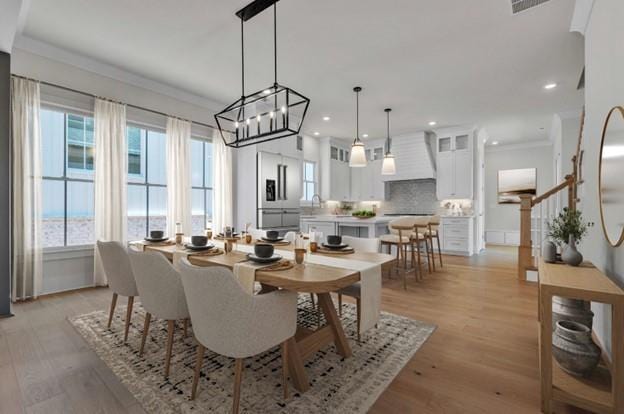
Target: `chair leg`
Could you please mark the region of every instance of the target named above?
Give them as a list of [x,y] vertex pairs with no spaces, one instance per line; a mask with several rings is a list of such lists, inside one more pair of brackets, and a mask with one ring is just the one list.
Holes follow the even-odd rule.
[[422,268],[421,247],[420,240],[417,240],[416,244],[417,254],[417,259],[418,273],[416,277],[420,280],[422,280]]
[[436,237],[438,250],[439,256],[440,267],[442,268],[443,266],[442,259],[441,248],[440,243],[439,234],[436,233]]
[[145,319],[143,332],[141,342],[140,350],[139,355],[142,356],[144,352],[144,348],[150,325],[151,319],[151,315],[148,311],[145,315]]
[[243,358],[237,358],[235,366],[235,378],[233,400],[233,406],[232,410],[233,414],[238,414],[239,409],[240,393],[242,377],[243,365]]
[[111,326],[113,316],[117,301],[118,295],[117,293],[113,293],[111,305],[110,310],[108,323],[107,327],[110,328]]
[[357,317],[357,339],[359,343],[360,341],[361,319],[361,300],[358,296],[356,299]]
[[310,293],[310,298],[312,306],[312,308],[316,308],[315,302],[315,298],[313,293]]
[[133,307],[134,298],[135,297],[132,296],[128,297],[128,302],[126,318],[125,325],[124,339],[124,343],[128,342],[127,341],[129,330],[131,319]]
[[201,343],[198,344],[196,364],[193,381],[192,386],[191,400],[195,399],[197,392],[197,388],[203,362],[203,359],[205,348]]
[[289,396],[288,393],[288,374],[289,370],[288,365],[288,350],[287,341],[283,341],[280,346],[281,348],[282,364],[282,368],[283,396],[284,400],[287,400]]
[[175,322],[176,321],[172,320],[167,321],[168,329],[168,338],[166,351],[165,364],[165,378],[169,377],[170,369],[170,363],[172,351],[174,334],[175,326]]
[[338,306],[339,316],[342,317],[342,305],[343,303],[342,298],[342,294],[338,293]]
[[188,331],[189,319],[187,318],[188,319],[184,319],[183,324],[183,336],[185,339],[188,335]]
[[430,259],[429,245],[426,238],[424,239],[425,243],[425,245],[427,260],[429,274],[430,273],[432,272],[431,260]]

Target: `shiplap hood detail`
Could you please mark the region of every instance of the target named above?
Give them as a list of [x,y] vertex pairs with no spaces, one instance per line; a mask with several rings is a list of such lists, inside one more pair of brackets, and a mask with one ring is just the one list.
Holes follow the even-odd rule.
[[429,144],[429,140],[425,132],[418,132],[403,135],[392,138],[392,152],[395,158],[396,168],[396,174],[391,176],[383,176],[383,182],[419,179],[427,179],[436,178],[436,171],[435,162],[432,149]]

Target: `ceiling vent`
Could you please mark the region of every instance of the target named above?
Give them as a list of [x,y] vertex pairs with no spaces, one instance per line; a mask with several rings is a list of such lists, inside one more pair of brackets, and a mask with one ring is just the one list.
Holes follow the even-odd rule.
[[516,14],[524,11],[531,8],[532,8],[540,5],[550,0],[511,0],[512,14]]

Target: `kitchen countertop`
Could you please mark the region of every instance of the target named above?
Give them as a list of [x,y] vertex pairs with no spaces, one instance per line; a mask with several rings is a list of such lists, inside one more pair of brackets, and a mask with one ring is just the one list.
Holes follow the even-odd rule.
[[360,223],[364,226],[372,224],[383,223],[387,223],[394,219],[398,217],[378,216],[370,218],[364,219],[355,218],[350,215],[303,215],[299,217],[302,221],[325,222],[354,223]]

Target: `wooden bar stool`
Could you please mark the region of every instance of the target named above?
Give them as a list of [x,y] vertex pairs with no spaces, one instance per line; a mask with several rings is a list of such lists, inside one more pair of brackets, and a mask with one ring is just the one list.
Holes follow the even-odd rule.
[[[394,245],[397,250],[397,263],[396,270],[402,274],[404,289],[407,289],[406,274],[412,271],[415,271],[415,268],[411,269],[408,267],[407,256],[408,247],[413,249],[411,236],[414,232],[414,217],[404,217],[392,221],[387,225],[391,233],[380,236],[380,241],[383,251],[383,246],[388,246],[388,253],[391,253],[391,249]],[[409,263],[413,266],[413,260]],[[401,261],[403,265],[401,270]]]
[[435,257],[433,242],[434,238],[436,240],[439,259],[440,268],[444,267],[443,266],[441,248],[439,235],[440,217],[439,215],[430,216],[428,228],[425,234],[430,242],[432,254],[433,262],[432,260],[434,272],[435,270]]

